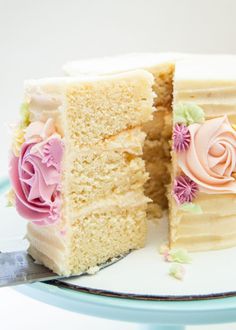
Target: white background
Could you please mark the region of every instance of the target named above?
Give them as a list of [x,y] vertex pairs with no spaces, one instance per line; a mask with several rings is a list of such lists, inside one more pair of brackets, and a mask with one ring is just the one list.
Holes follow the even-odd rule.
[[[76,0],[42,0],[38,1],[28,0],[0,0],[0,112],[1,116],[0,125],[0,176],[6,173],[9,138],[8,129],[8,123],[15,121],[21,101],[23,85],[23,80],[29,78],[36,78],[62,74],[60,69],[63,63],[77,58],[110,55],[121,53],[144,51],[171,51],[209,53],[236,53],[236,0],[230,0]],[[102,320],[66,312],[32,300],[10,289],[0,289],[0,329],[6,330],[21,329],[27,330],[32,328],[49,330],[56,326],[58,330],[75,328],[86,329],[98,328],[107,329],[136,329],[137,326]],[[213,329],[236,329],[236,325],[212,326]],[[205,329],[211,329],[208,325]]]

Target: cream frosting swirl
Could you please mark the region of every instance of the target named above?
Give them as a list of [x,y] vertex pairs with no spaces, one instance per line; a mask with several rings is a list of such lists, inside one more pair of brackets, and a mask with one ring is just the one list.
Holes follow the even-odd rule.
[[38,142],[43,141],[50,137],[51,136],[56,132],[54,122],[52,118],[49,118],[46,122],[46,123],[39,121],[32,122],[25,130],[25,133],[24,137],[26,141],[34,142]]
[[191,142],[188,150],[182,152],[177,155],[177,161],[179,166],[184,173],[186,175],[199,185],[200,191],[207,193],[236,193],[236,180],[231,174],[236,171],[236,132],[229,123],[227,116],[223,116],[205,121],[203,124],[193,124],[188,126],[191,137]]

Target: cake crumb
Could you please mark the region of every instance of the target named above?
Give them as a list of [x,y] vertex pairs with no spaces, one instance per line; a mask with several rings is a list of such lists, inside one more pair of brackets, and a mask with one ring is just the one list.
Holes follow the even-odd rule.
[[98,266],[93,266],[95,267],[91,267],[87,270],[87,274],[91,275],[95,275],[100,269],[100,267]]
[[158,223],[160,219],[162,216],[162,211],[159,205],[155,203],[150,203],[149,205],[148,203],[147,216],[148,220],[154,222],[154,223]]

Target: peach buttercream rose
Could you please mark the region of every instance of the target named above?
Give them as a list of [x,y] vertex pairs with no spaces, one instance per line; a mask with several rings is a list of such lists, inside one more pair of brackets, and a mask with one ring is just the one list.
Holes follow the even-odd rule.
[[191,137],[191,142],[187,150],[179,153],[177,158],[178,164],[182,171],[191,179],[199,185],[200,191],[208,193],[236,193],[236,180],[231,174],[236,171],[236,132],[232,127],[228,120],[227,116],[223,116],[205,121],[203,124],[193,124],[188,127]]

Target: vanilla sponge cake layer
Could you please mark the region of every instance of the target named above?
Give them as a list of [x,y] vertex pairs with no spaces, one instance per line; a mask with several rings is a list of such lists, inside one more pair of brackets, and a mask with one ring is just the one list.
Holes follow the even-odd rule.
[[140,194],[141,201],[132,207],[132,202],[126,205],[117,205],[117,204],[98,209],[86,215],[78,217],[76,221],[73,225],[73,234],[71,242],[71,247],[74,252],[70,255],[69,264],[72,273],[77,273],[78,269],[82,271],[102,263],[113,257],[121,255],[131,250],[143,247],[146,241],[146,218],[147,200],[143,200]]
[[100,76],[133,70],[133,69],[144,68],[152,74],[154,78],[153,90],[156,95],[154,102],[156,111],[153,116],[153,119],[143,125],[142,129],[147,135],[144,144],[143,156],[149,176],[149,179],[145,185],[145,194],[153,200],[154,204],[149,204],[149,211],[154,210],[149,216],[161,217],[162,210],[167,208],[166,187],[170,182],[170,143],[172,132],[172,95],[173,89],[172,84],[174,69],[174,64],[176,60],[184,58],[187,55],[175,53],[165,53],[161,54],[153,53],[142,53],[140,54],[129,54],[112,57],[98,58],[76,61],[67,63],[63,68],[65,73],[71,76],[75,76],[96,74]]
[[[182,61],[176,64],[174,83],[174,106],[180,102],[193,102],[203,109],[207,120],[210,119],[227,115],[231,126],[236,124],[236,63],[235,58],[228,56],[206,56]],[[194,214],[185,212],[180,210],[173,199],[170,192],[169,196],[170,200],[170,241],[171,247],[184,247],[191,251],[196,251],[216,249],[231,247],[236,245],[236,204],[235,195],[226,193],[218,194],[212,194],[200,192],[193,202],[202,209],[201,214]],[[172,177],[172,183],[178,172],[176,158],[173,154]]]
[[71,147],[78,145],[79,147],[91,145],[103,139],[117,134],[126,129],[132,128],[140,125],[152,118],[153,92],[150,93],[150,87],[153,83],[153,77],[146,71],[142,70],[132,71],[133,72],[98,78],[97,77],[65,78],[52,78],[37,80],[32,80],[25,83],[25,99],[29,98],[32,106],[31,113],[31,120],[44,120],[48,117],[58,117],[58,112],[61,112],[60,122],[57,126],[63,126],[64,132]]
[[72,148],[75,146],[92,145],[105,138],[115,135],[123,130],[138,126],[152,118],[152,113],[153,95],[150,91],[150,86],[153,82],[152,76],[144,71],[138,75],[132,74],[126,79],[113,79],[95,82],[93,84],[85,83],[79,87],[71,84],[66,93],[66,98],[68,106],[66,112],[65,131],[67,135],[66,137]]
[[131,191],[135,191],[139,190],[143,192],[143,187],[148,178],[148,175],[145,170],[145,165],[144,161],[141,157],[145,135],[138,127],[121,133],[97,144],[93,147],[80,148],[76,146],[71,150],[66,151],[67,158],[66,177],[67,186],[64,191],[65,199],[70,200],[70,205],[77,209],[81,208],[96,200],[100,200],[114,194],[123,194]]
[[153,106],[153,78],[150,73],[142,70],[128,73],[99,78],[78,78],[48,79],[36,81],[29,81],[25,86],[25,98],[29,104],[31,121],[40,120],[44,121],[53,117],[63,137],[64,149],[61,189],[62,200],[60,221],[54,225],[39,227],[33,223],[29,223],[27,236],[30,243],[29,252],[34,258],[59,274],[67,275],[81,273],[112,258],[141,247],[145,244],[146,234],[146,214],[147,204],[150,200],[144,195],[144,184],[148,178],[144,162],[141,157],[145,135],[139,127],[152,118]]
[[[32,223],[28,225],[27,237],[30,243],[29,252],[34,259],[42,263],[57,273],[65,275],[78,274],[102,263],[113,257],[119,256],[132,250],[143,247],[145,243],[147,230],[146,221],[146,216],[147,200],[142,193],[132,193],[122,196],[112,196],[111,198],[98,202],[97,205],[93,205],[76,212],[78,213],[68,211],[68,216],[71,216],[70,222],[64,217],[62,223],[53,227],[40,228]],[[68,230],[66,234],[61,234],[64,229]]]

